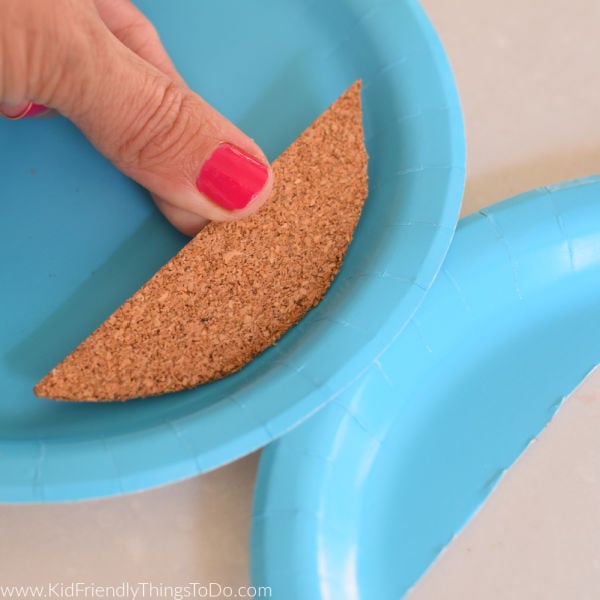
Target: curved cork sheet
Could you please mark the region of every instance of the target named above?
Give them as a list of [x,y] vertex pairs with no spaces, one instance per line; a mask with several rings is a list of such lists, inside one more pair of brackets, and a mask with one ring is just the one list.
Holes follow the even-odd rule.
[[37,396],[78,401],[120,400],[157,395],[186,389],[226,376],[240,369],[279,338],[321,300],[338,271],[358,221],[367,192],[367,157],[364,145],[359,81],[355,83],[328,109],[272,164],[276,182],[271,197],[258,213],[241,221],[209,224],[78,347],[33,388]]

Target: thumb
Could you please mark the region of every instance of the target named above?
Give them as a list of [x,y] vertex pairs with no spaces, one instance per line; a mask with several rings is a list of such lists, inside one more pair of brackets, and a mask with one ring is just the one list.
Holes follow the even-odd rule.
[[162,211],[179,228],[185,230],[186,215],[194,217],[190,222],[198,223],[204,220],[231,220],[245,216],[255,211],[269,195],[272,185],[272,173],[264,155],[258,146],[224,117],[180,81],[174,80],[140,57],[118,41],[108,33],[90,38],[97,47],[89,49],[95,60],[90,62],[94,69],[80,69],[72,75],[77,81],[64,78],[64,89],[57,90],[53,106],[77,125],[97,149],[126,174],[153,193]]

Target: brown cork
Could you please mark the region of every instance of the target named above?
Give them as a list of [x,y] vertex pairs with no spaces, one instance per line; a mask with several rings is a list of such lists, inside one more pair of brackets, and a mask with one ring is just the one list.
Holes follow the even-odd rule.
[[158,395],[190,388],[224,377],[240,369],[279,338],[321,300],[338,271],[358,221],[367,191],[367,157],[364,146],[359,82],[355,83],[328,109],[273,163],[275,183],[271,197],[257,213],[241,221],[209,224],[33,389],[39,397],[81,401],[118,400]]

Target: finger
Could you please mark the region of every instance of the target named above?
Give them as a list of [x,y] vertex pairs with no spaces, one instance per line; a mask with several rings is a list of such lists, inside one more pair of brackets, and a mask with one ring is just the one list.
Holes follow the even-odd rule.
[[199,232],[209,221],[208,219],[171,204],[159,196],[152,194],[153,199],[158,208],[172,225],[177,229],[186,235],[193,236]]
[[[129,49],[108,32],[103,36],[97,33],[92,37],[96,46],[90,50],[95,58],[92,71],[73,73],[69,88],[66,83],[56,95],[58,110],[74,121],[98,149],[119,168],[168,204],[180,210],[177,219],[186,212],[209,220],[232,220],[253,213],[268,196],[272,185],[272,175],[266,159],[258,146],[223,116],[185,86],[174,83],[172,79]],[[80,93],[68,94],[69,89]]]
[[36,104],[30,101],[25,101],[15,104],[0,103],[0,116],[12,120],[19,120],[25,118],[29,118],[48,114],[51,111],[45,106],[40,104]]
[[161,43],[158,33],[149,19],[129,0],[94,0],[99,14],[108,28],[125,46],[179,83],[183,84],[183,80],[177,71],[168,54]]
[[[185,84],[161,42],[157,31],[149,19],[129,0],[94,0],[99,14],[110,31],[127,47],[179,83]],[[171,204],[156,194],[152,194],[152,198],[159,209],[173,226],[188,236],[192,236],[198,233],[209,221],[205,218]]]

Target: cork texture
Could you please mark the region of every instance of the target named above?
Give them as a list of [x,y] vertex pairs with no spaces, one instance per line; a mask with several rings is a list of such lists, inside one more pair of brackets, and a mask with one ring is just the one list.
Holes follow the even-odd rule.
[[338,271],[358,221],[367,192],[367,162],[362,125],[360,82],[356,82],[329,108],[273,163],[274,185],[272,195],[257,213],[241,221],[209,224],[33,389],[41,397],[78,401],[121,400],[158,395],[190,388],[234,373],[271,345],[321,300]]

